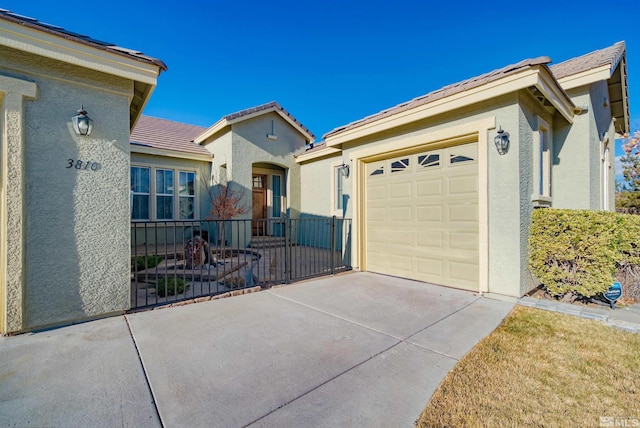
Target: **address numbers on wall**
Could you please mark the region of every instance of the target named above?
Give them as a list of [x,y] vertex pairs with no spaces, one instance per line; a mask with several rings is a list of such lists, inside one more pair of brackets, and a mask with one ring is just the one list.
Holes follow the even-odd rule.
[[74,168],[78,170],[96,171],[101,168],[101,164],[97,162],[79,160],[75,159],[67,159],[66,168],[69,169]]

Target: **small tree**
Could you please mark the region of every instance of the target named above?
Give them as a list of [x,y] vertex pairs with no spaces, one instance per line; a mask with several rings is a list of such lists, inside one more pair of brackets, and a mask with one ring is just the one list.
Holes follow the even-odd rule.
[[209,220],[216,220],[221,222],[220,239],[221,253],[224,257],[225,251],[226,240],[225,236],[226,232],[225,222],[245,213],[249,212],[251,207],[244,203],[245,192],[244,188],[234,189],[227,181],[216,185],[213,189],[208,186],[206,186],[211,201],[212,207],[207,218]]
[[620,159],[623,166],[623,173],[624,179],[622,183],[618,186],[616,198],[616,205],[623,208],[640,208],[640,131],[635,131],[632,136],[628,138],[622,147],[625,154]]

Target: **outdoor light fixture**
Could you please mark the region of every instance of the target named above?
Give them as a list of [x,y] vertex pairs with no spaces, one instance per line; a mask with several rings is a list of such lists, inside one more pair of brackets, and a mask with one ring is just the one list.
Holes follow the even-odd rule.
[[348,179],[350,170],[349,165],[343,163],[343,164],[338,167],[341,171],[341,173],[346,179],[347,177]]
[[87,116],[87,113],[82,105],[80,110],[77,111],[78,114],[72,118],[72,122],[74,130],[77,135],[90,135],[92,131],[93,125],[93,120]]
[[509,133],[505,131],[500,127],[494,139],[494,141],[497,150],[500,155],[505,155],[508,151],[510,142],[509,139]]

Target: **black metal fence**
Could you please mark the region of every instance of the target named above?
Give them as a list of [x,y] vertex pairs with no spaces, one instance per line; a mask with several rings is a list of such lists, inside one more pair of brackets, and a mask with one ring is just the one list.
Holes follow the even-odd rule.
[[132,286],[131,301],[132,309],[160,305],[259,286],[266,288],[274,285],[351,269],[351,220],[334,217],[292,219],[285,217],[277,219],[212,221],[172,221],[136,222],[131,224],[131,268]]

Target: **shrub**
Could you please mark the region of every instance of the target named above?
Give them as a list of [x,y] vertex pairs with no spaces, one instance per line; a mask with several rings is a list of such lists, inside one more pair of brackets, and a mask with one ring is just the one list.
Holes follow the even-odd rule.
[[617,271],[621,269],[631,271],[640,266],[640,250],[637,244],[640,234],[640,217],[607,212],[549,209],[534,210],[530,231],[529,248],[529,267],[551,295],[560,296],[570,293],[585,297],[591,297],[607,290],[615,279]]
[[187,286],[182,278],[164,277],[159,279],[158,280],[156,286],[156,292],[158,296],[163,297],[170,295],[182,294]]
[[153,268],[157,266],[163,259],[161,256],[155,255],[148,255],[144,256],[136,256],[136,271],[140,271]]

